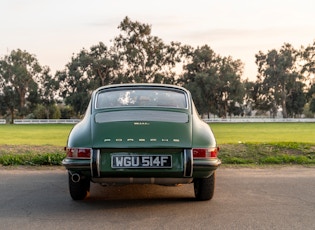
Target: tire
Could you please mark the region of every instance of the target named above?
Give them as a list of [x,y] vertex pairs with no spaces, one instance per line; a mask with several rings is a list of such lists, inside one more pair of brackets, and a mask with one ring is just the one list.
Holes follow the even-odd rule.
[[194,179],[194,191],[196,200],[203,201],[207,200],[211,200],[213,198],[215,186],[215,171],[210,177],[206,178],[198,178]]
[[89,179],[85,177],[81,178],[78,182],[73,182],[72,180],[72,176],[69,172],[68,174],[69,187],[70,195],[73,200],[82,200],[86,198],[90,189],[90,181]]

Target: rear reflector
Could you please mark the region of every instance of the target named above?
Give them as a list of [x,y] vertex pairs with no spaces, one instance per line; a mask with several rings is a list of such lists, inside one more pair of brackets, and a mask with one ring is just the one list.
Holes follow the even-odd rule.
[[85,159],[89,159],[91,156],[92,149],[88,148],[65,148],[66,154],[68,158],[76,158]]
[[195,148],[191,151],[193,151],[193,157],[196,158],[216,158],[218,156],[219,148],[220,147],[214,147],[210,148]]

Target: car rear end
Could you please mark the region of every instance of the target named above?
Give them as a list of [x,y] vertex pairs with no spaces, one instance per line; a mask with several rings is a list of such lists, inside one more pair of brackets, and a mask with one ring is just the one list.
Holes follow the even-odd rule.
[[[162,87],[158,85],[139,85],[135,86],[129,85],[125,87],[113,87],[101,89],[95,93],[91,100],[90,117],[83,122],[88,122],[81,128],[89,130],[89,136],[77,138],[79,130],[73,131],[75,134],[69,136],[67,151],[67,157],[63,163],[69,171],[73,184],[79,177],[87,178],[93,182],[107,185],[136,183],[169,185],[187,183],[192,183],[197,178],[209,178],[220,163],[217,157],[218,149],[211,131],[207,125],[199,120],[193,113],[196,113],[192,104],[189,92],[179,87]],[[82,143],[89,146],[83,147]],[[70,153],[75,151],[77,154]]]

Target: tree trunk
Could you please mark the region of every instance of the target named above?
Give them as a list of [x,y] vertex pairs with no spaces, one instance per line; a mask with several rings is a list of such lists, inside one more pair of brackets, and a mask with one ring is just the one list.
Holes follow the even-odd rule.
[[11,123],[12,125],[14,122],[14,108],[10,108],[11,120],[10,124]]
[[282,107],[282,112],[283,118],[288,118],[287,110],[286,105],[286,98],[287,96],[284,88],[283,86],[282,92],[282,96],[281,100],[283,101],[281,101]]

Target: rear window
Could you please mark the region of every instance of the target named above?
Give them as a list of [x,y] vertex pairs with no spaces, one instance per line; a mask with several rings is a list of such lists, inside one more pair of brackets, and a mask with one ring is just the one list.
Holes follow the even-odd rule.
[[96,108],[98,109],[102,108],[125,107],[159,107],[182,108],[187,108],[187,99],[186,95],[183,91],[177,90],[153,89],[123,89],[119,90],[115,90],[107,91],[102,91],[97,94],[96,103]]

